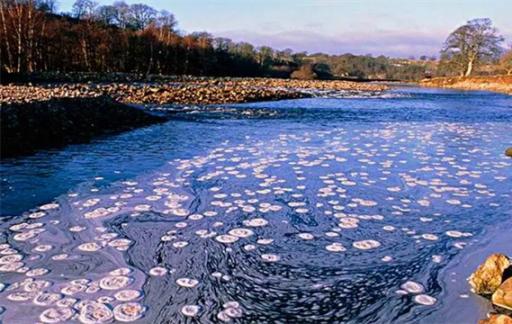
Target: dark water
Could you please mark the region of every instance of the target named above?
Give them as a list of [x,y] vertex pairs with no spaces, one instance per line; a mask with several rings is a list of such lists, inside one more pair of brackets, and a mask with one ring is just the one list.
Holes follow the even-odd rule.
[[488,93],[409,89],[397,90],[371,97],[320,98],[190,109],[175,115],[168,123],[36,155],[2,162],[0,281],[7,286],[0,295],[5,323],[51,322],[57,317],[91,323],[111,319],[149,323],[204,322],[418,322],[443,310],[443,280],[438,275],[454,257],[478,243],[487,227],[511,219],[512,160],[503,155],[505,148],[512,145],[512,97]]

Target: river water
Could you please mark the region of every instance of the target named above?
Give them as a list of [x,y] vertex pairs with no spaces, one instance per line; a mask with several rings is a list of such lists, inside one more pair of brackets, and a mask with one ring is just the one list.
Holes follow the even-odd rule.
[[[343,94],[330,97],[188,109],[178,113],[171,106],[158,108],[159,114],[173,114],[169,122],[80,144],[1,162],[0,317],[5,323],[80,321],[84,323],[131,321],[144,323],[219,322],[425,322],[450,320],[453,310],[446,306],[447,271],[465,251],[478,247],[492,229],[512,219],[512,160],[504,155],[505,148],[512,145],[512,98],[492,93],[403,88],[379,94],[361,96]],[[463,311],[479,301],[466,290],[448,299]]]

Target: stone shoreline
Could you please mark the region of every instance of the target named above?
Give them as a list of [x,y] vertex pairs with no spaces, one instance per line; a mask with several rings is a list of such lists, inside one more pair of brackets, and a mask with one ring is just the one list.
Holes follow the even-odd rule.
[[420,86],[442,88],[449,88],[465,90],[492,91],[512,95],[512,75],[499,75],[497,76],[462,77],[449,77],[435,78],[422,80],[419,84]]
[[6,103],[40,101],[58,98],[72,98],[95,97],[106,95],[116,100],[124,103],[147,104],[196,104],[201,105],[290,99],[311,97],[310,90],[367,91],[383,91],[389,88],[384,85],[363,83],[347,81],[323,81],[313,80],[307,81],[283,79],[248,78],[232,79],[223,79],[197,78],[184,81],[143,83],[126,83],[122,82],[98,83],[53,83],[37,85],[0,85],[0,103]]

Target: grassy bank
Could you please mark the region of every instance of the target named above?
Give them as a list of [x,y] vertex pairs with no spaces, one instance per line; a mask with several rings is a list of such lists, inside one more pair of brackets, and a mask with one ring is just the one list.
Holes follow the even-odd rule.
[[421,86],[430,87],[451,88],[455,89],[489,91],[504,93],[512,95],[512,75],[498,75],[496,76],[485,76],[463,77],[442,77],[422,80],[420,83]]

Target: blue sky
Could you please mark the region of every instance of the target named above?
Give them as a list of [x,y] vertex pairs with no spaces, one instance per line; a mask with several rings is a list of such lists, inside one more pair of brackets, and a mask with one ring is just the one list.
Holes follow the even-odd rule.
[[[383,55],[407,57],[411,55],[437,55],[444,40],[449,33],[458,26],[473,18],[487,17],[492,19],[495,25],[506,38],[506,44],[512,42],[512,0],[126,0],[127,3],[145,3],[157,9],[165,9],[174,13],[179,23],[179,28],[186,32],[207,31],[216,36],[228,37],[236,41],[248,41],[258,46],[266,44],[278,49],[291,48],[296,51],[323,52],[334,54],[345,53]],[[74,0],[60,0],[59,7],[60,11],[69,11]],[[110,4],[114,0],[96,0],[101,4]]]

